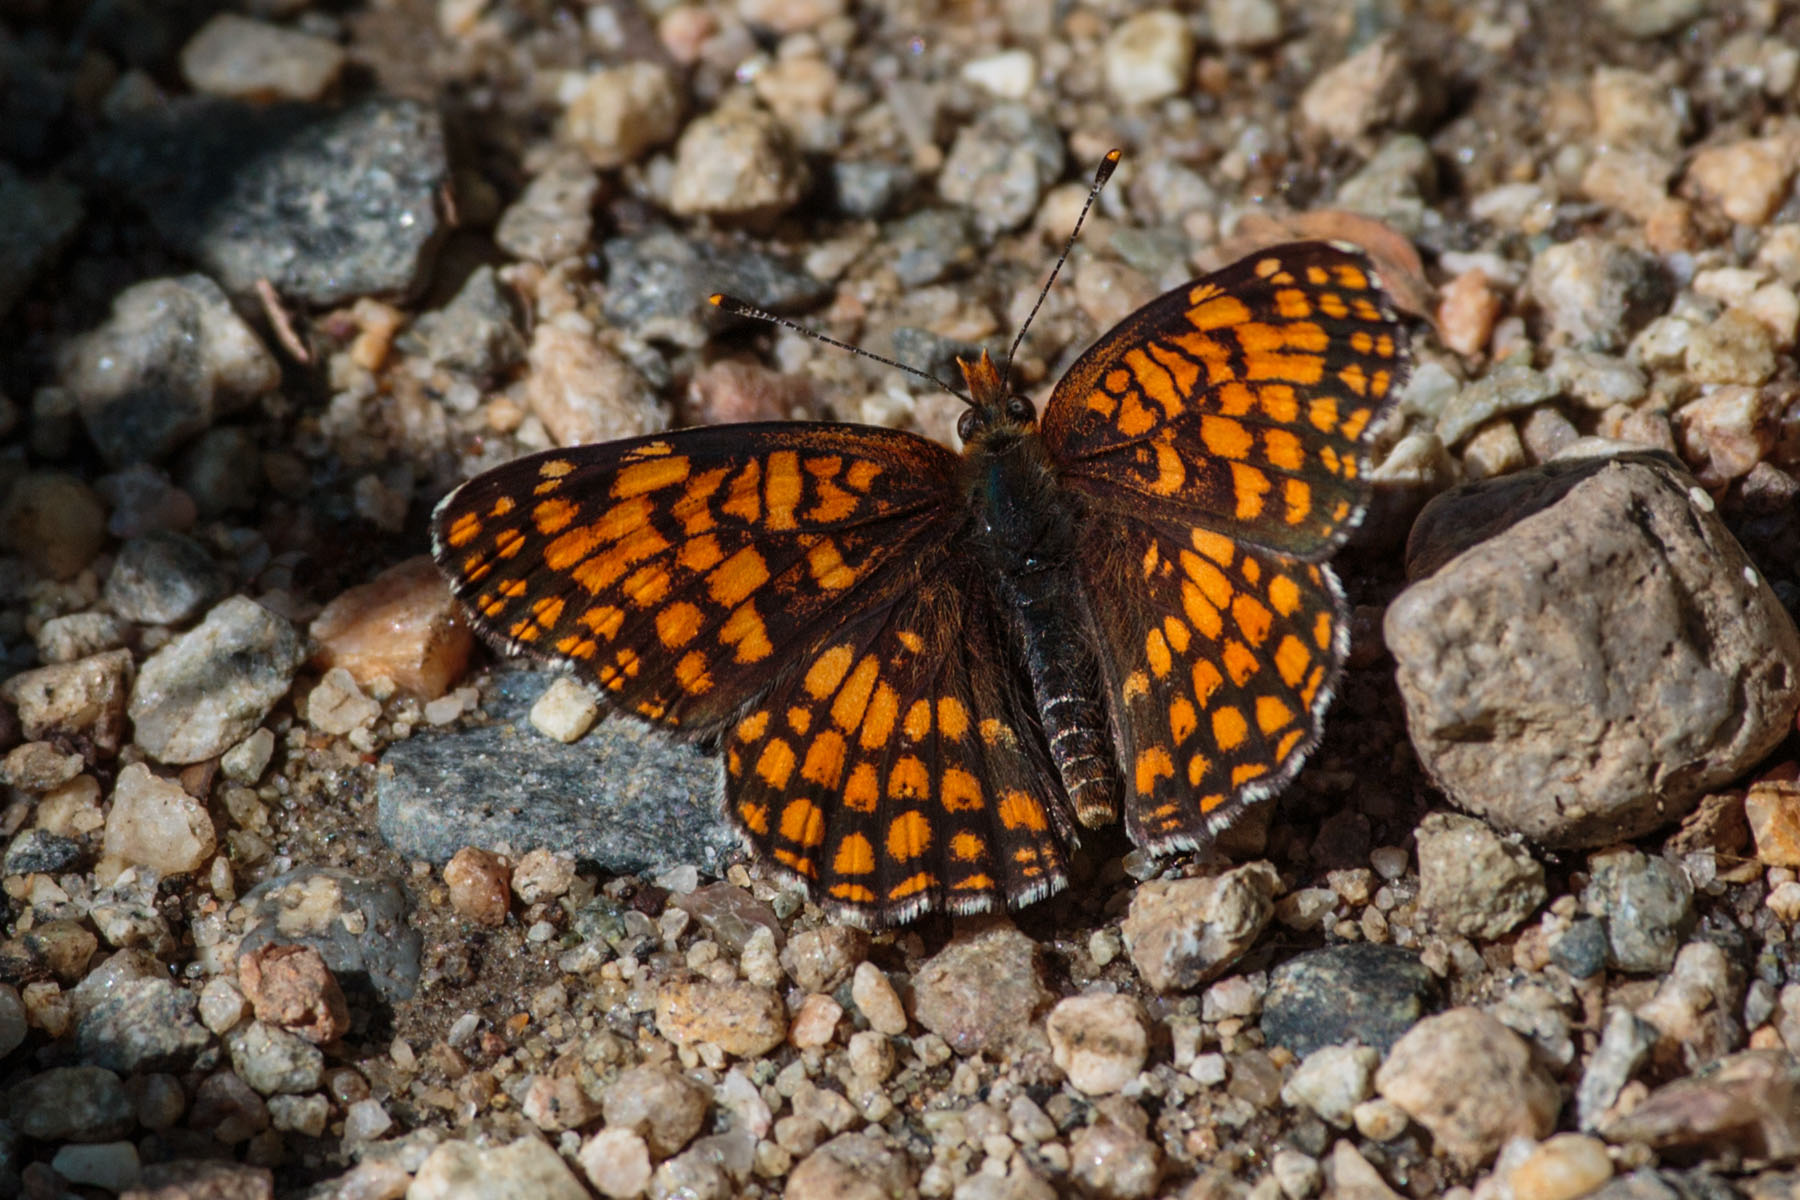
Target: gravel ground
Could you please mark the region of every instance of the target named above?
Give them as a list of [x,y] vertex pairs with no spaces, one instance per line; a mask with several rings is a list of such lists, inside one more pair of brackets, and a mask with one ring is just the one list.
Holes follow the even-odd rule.
[[[1154,1197],[1781,1197],[1800,1188],[1800,772],[1800,372],[1800,14],[1774,0],[1312,4],[1211,0],[1178,8],[825,0],[249,0],[239,5],[0,2],[0,883],[0,1194],[159,1197]],[[841,927],[741,857],[715,806],[716,764],[476,647],[424,553],[431,504],[468,475],[531,450],[713,421],[814,416],[903,426],[954,444],[955,402],[877,364],[706,307],[721,290],[941,375],[954,354],[1004,346],[1030,306],[1106,149],[1126,154],[1022,350],[1018,371],[1040,401],[1074,355],[1143,301],[1252,247],[1300,235],[1360,241],[1415,321],[1412,380],[1375,440],[1376,505],[1338,562],[1355,607],[1351,660],[1321,746],[1293,786],[1204,859],[1147,860],[1116,835],[1083,846],[1069,891],[1009,918],[937,919],[873,936]]]

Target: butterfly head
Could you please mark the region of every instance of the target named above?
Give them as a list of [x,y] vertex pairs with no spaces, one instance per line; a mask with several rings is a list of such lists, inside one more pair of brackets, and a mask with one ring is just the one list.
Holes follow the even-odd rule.
[[1016,436],[1032,429],[1036,422],[1036,410],[1029,399],[1012,391],[985,349],[975,362],[957,358],[968,392],[967,401],[970,406],[958,419],[958,434],[965,443],[1002,436]]

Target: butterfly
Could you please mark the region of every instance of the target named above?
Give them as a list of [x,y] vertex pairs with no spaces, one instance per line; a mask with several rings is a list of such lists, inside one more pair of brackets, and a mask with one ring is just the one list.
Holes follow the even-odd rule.
[[1347,601],[1326,560],[1367,509],[1370,431],[1409,369],[1405,334],[1368,259],[1347,245],[1305,241],[1264,250],[1151,301],[1089,347],[1055,386],[1041,417],[987,354],[959,363],[966,389],[959,453],[909,431],[821,421],[702,427],[527,455],[463,483],[433,513],[433,553],[478,629],[509,650],[567,666],[620,709],[722,750],[726,810],[757,852],[845,921],[880,928],[938,909],[962,913],[1025,905],[1065,887],[1080,832],[1122,820],[1132,842],[1153,855],[1203,848],[1249,807],[1287,784],[1315,744],[1348,645]]

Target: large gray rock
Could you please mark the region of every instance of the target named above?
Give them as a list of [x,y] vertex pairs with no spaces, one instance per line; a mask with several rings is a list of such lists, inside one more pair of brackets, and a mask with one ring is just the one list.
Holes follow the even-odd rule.
[[1434,781],[1457,803],[1505,829],[1556,847],[1594,846],[1637,836],[1682,817],[1707,793],[1751,769],[1792,727],[1800,699],[1800,634],[1774,594],[1718,518],[1707,495],[1663,455],[1638,454],[1556,464],[1447,493],[1423,512],[1408,544],[1408,572],[1416,581],[1390,605],[1384,622],[1414,745]]

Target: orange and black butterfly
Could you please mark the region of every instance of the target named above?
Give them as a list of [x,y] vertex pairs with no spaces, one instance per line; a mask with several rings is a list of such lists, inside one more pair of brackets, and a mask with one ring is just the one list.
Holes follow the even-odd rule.
[[846,920],[877,927],[940,908],[963,913],[1032,902],[1063,887],[1077,830],[1123,819],[1132,842],[1155,855],[1204,846],[1249,805],[1286,784],[1315,743],[1347,645],[1346,601],[1325,560],[1365,512],[1368,432],[1408,369],[1404,333],[1366,259],[1351,249],[1310,241],[1266,250],[1150,302],[1090,347],[1056,386],[1041,419],[987,356],[961,365],[967,389],[960,454],[912,433],[843,423],[765,423],[706,427],[534,454],[470,480],[446,498],[433,516],[434,553],[481,630],[513,650],[568,665],[626,711],[723,747],[727,810],[755,848]]

